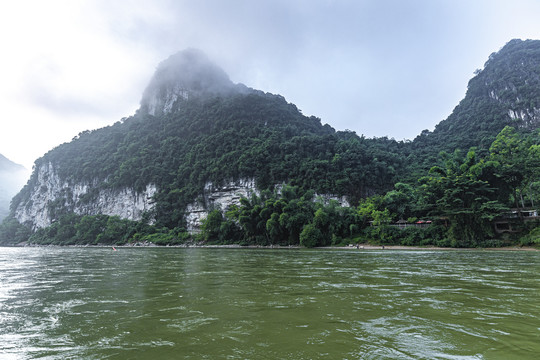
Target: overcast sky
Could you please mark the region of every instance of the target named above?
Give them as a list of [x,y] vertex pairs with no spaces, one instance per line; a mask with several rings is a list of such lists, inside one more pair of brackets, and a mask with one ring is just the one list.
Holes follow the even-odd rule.
[[489,55],[513,38],[540,39],[540,1],[530,0],[335,0],[150,0],[146,1],[76,0],[13,0],[0,2],[0,109],[0,153],[30,169],[35,159],[59,144],[69,141],[81,131],[106,126],[135,113],[143,91],[159,62],[179,51],[189,47],[199,48],[227,72],[232,80],[263,91],[280,94],[308,115],[315,115],[338,130],[348,129],[369,137],[389,136],[398,140],[412,139],[424,129],[432,130],[437,123],[448,116],[465,94],[468,82],[476,69],[482,68]]

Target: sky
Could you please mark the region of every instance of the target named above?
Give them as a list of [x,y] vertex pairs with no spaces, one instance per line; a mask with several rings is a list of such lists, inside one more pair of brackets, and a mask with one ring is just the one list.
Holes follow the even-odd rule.
[[136,112],[143,92],[159,62],[185,48],[199,48],[228,73],[232,81],[260,90],[282,95],[309,116],[314,115],[338,130],[350,130],[367,137],[387,136],[398,140],[413,139],[424,129],[433,130],[436,124],[448,116],[466,93],[467,84],[476,69],[481,69],[491,53],[497,51],[513,38],[540,39],[540,1],[531,0],[171,0],[5,0],[0,6],[0,153],[31,170],[35,160],[57,145],[69,141],[82,131],[104,127]]

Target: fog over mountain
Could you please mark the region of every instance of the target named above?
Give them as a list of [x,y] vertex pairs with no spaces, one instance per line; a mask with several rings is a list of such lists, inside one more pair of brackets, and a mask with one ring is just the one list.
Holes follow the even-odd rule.
[[191,48],[176,53],[160,63],[149,84],[145,90],[141,102],[141,110],[155,116],[170,112],[175,102],[179,99],[183,99],[204,94],[229,94],[235,92],[244,92],[248,91],[246,87],[241,85],[234,85],[222,68],[211,62],[203,51]]
[[9,212],[9,206],[11,199],[17,192],[21,190],[29,175],[29,171],[22,166],[11,161],[1,154],[0,155],[0,222]]

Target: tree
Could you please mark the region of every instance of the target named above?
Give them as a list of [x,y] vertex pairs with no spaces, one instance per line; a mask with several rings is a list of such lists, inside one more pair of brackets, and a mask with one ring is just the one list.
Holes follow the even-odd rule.
[[412,207],[416,201],[415,197],[415,193],[411,185],[397,182],[394,186],[395,189],[388,192],[384,195],[383,205],[390,211],[390,213],[396,216],[397,220],[402,219],[406,219],[412,216]]
[[311,223],[304,226],[300,235],[300,245],[310,248],[317,246],[323,242],[323,235],[321,232],[314,224]]
[[201,229],[201,233],[202,237],[205,242],[213,241],[214,242],[218,242],[221,238],[221,227],[224,220],[222,213],[219,210],[215,209],[210,211],[208,215],[202,222]]
[[526,165],[527,161],[527,154],[528,150],[518,134],[513,127],[506,126],[497,136],[490,148],[490,160],[494,162],[495,175],[501,179],[499,186],[499,191],[503,191],[513,197],[515,207],[520,208],[520,202],[523,208],[524,206],[522,190],[523,185],[530,176],[531,172]]
[[475,152],[471,150],[463,160],[458,151],[446,160],[446,168],[436,167],[432,168],[429,176],[422,179],[420,189],[423,203],[431,216],[447,218],[450,223],[449,234],[455,246],[475,246],[484,240],[494,235],[491,222],[508,208],[497,200],[496,189],[486,181],[477,178],[477,174],[481,173],[480,167],[484,164],[477,161]]

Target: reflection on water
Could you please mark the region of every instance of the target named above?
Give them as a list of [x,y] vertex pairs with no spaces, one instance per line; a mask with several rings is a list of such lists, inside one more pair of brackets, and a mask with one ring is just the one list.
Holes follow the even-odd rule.
[[169,358],[201,359],[536,359],[540,350],[540,254],[531,252],[450,251],[446,252],[414,251],[302,250],[120,248],[116,252],[106,248],[0,248],[0,358],[13,359],[128,359]]

